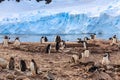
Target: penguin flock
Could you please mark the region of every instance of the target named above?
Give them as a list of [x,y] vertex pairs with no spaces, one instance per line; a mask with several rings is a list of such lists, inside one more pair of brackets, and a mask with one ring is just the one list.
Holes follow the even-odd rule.
[[[30,64],[29,62],[30,66],[29,64],[29,68],[31,72],[32,77],[33,76],[36,76],[38,73],[38,67],[34,59],[31,59]],[[19,61],[19,68],[21,72],[24,72],[28,70],[28,68],[26,64],[26,61],[22,59]],[[8,69],[11,70],[15,70],[16,66],[15,64],[15,60],[14,57],[10,57],[10,59],[8,65]]]
[[[96,34],[92,34],[94,35],[91,35],[91,38],[85,37],[83,41],[81,40],[83,39],[78,38],[78,42],[77,40],[78,43],[82,43],[82,46],[84,50],[83,51],[83,52],[78,55],[73,54],[72,56],[72,60],[74,63],[78,63],[81,58],[88,58],[91,54],[88,48],[89,41],[92,40],[94,41],[96,38]],[[59,50],[64,50],[62,49],[66,48],[66,44],[64,40],[63,41],[59,35],[58,34],[55,38],[54,43],[55,41],[55,48],[56,52],[59,52]],[[38,75],[38,68],[37,64],[34,59],[31,59],[30,64],[29,62],[29,67],[32,75],[35,76],[37,73]],[[102,61],[101,59],[101,64],[104,65],[108,65],[112,62],[110,60],[110,55],[109,53],[105,53],[103,56]],[[26,64],[26,61],[22,59],[19,61],[19,63],[20,71],[25,72],[28,68]],[[15,66],[15,61],[14,57],[11,57],[9,61],[9,62],[8,66],[9,70],[14,70],[16,65]],[[17,48],[19,48],[21,44],[19,37],[16,37],[13,43],[13,46]],[[11,39],[7,36],[5,36],[3,40],[3,47],[6,47],[4,48],[8,47],[9,43],[9,39]],[[110,41],[110,45],[117,45],[117,40],[118,42],[116,35],[114,35],[111,39],[110,37],[111,43]],[[49,44],[46,46],[45,53],[50,54],[51,52],[52,46],[53,45]],[[41,45],[42,44],[46,42],[48,42],[48,40],[46,36],[42,36],[40,40]],[[95,66],[91,67],[89,70],[90,72],[94,72],[95,69],[96,71],[97,67]]]

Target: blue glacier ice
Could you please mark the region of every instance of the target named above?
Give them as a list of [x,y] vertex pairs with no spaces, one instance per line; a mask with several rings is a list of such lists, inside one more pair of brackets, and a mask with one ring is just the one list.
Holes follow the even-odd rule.
[[[3,12],[0,12],[1,13],[0,24],[0,34],[76,34],[87,33],[106,34],[119,34],[120,32],[120,1],[118,0],[102,0],[98,2],[98,0],[70,0],[65,2],[64,0],[53,0],[53,2],[51,4],[47,5],[44,4],[44,2],[42,2],[39,4],[35,2],[34,3],[26,2],[25,1],[20,3],[10,2],[0,3],[3,4],[0,8],[1,11],[2,9],[3,8],[4,8]],[[5,8],[9,8],[5,6],[8,5],[10,6],[9,11]],[[15,7],[16,5],[17,7],[17,8]],[[30,8],[28,7],[29,5],[30,7]]]

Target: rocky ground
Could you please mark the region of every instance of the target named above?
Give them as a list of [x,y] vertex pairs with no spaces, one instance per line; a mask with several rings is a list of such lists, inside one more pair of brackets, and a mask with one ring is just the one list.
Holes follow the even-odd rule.
[[[20,47],[21,48],[14,48],[12,43],[10,43],[8,48],[3,48],[2,44],[0,44],[0,58],[3,58],[9,61],[10,57],[14,57],[15,59],[16,66],[15,70],[9,70],[6,68],[4,69],[0,68],[0,80],[49,80],[46,78],[50,76],[54,77],[55,80],[120,80],[120,45],[116,45],[111,46],[110,43],[110,41],[100,40],[94,40],[96,41],[92,41],[88,44],[88,48],[90,51],[90,57],[80,59],[77,63],[73,63],[71,60],[71,56],[74,54],[78,55],[83,52],[84,49],[83,48],[82,43],[73,42],[69,42],[65,43],[67,44],[66,48],[62,51],[56,52],[55,49],[55,43],[53,42],[49,42],[41,44],[42,43],[22,43]],[[31,76],[31,73],[29,69],[29,64],[31,59],[34,59],[36,62],[39,68],[39,74],[38,74],[35,76]],[[107,66],[101,65],[102,58],[105,52],[109,52],[110,54],[110,61],[111,61],[110,65]],[[28,69],[26,72],[21,72],[19,69],[19,61],[20,59],[24,59],[26,62]],[[45,53],[45,49],[48,43],[52,44],[52,49],[51,54],[47,54]],[[94,72],[89,72],[89,70],[92,65],[92,63],[96,63],[94,64],[100,68],[96,71]],[[118,43],[119,44],[120,42]]]

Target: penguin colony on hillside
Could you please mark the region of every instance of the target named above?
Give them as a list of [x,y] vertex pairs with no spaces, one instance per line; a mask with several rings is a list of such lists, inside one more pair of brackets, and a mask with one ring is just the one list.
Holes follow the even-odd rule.
[[[75,63],[80,62],[78,61],[82,58],[88,58],[90,55],[91,54],[88,48],[89,40],[95,40],[96,39],[96,35],[94,34],[92,34],[90,39],[87,37],[85,37],[83,41],[79,38],[79,42],[77,43],[82,43],[83,45],[83,50],[84,48],[83,52],[78,55],[74,54],[72,56],[72,58],[71,56],[73,62]],[[59,35],[57,35],[55,39],[55,48],[57,52],[61,49],[63,50],[66,46],[66,44],[64,40],[63,41]],[[37,73],[38,75],[38,68],[37,64],[34,59],[31,59],[29,67],[32,75],[35,76]],[[111,61],[110,60],[110,55],[109,53],[105,53],[103,56],[102,61],[101,59],[101,64],[104,65],[109,65]],[[19,65],[20,71],[24,72],[28,69],[26,64],[25,60],[22,60],[21,58]],[[9,61],[9,62],[8,66],[9,70],[15,70],[16,66],[15,68],[15,61],[14,57],[11,57]],[[7,36],[5,36],[3,40],[3,47],[8,47],[9,41],[10,38]],[[21,41],[20,43],[19,37],[16,37],[14,43],[12,44],[16,47],[20,47]],[[111,41],[110,45],[116,45],[117,43],[117,38],[115,34],[111,39]],[[46,51],[45,52],[49,54],[51,53],[51,46],[52,48],[51,44],[48,44],[46,48]],[[46,43],[44,42],[48,42],[48,40],[46,36],[45,37],[41,37],[41,41],[40,39],[41,44]],[[88,71],[93,72],[98,69],[97,68],[97,67],[93,65]]]

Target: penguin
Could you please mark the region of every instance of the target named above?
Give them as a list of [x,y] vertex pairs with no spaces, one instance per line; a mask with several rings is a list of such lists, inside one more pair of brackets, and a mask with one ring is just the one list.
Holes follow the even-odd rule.
[[18,48],[19,47],[20,47],[21,42],[20,44],[19,36],[18,38],[17,36],[13,44],[13,45]]
[[9,67],[8,65],[9,69],[10,70],[14,70],[15,66],[15,61],[13,57],[11,57],[9,63]]
[[48,44],[46,48],[46,53],[49,53],[50,55],[51,49],[51,44]]
[[109,65],[110,63],[109,57],[110,57],[109,53],[105,53],[102,60],[102,64],[105,65]]
[[112,42],[111,45],[113,45],[117,43],[117,38],[115,34],[112,38]]
[[8,44],[9,40],[8,36],[5,36],[3,42],[3,47],[8,47]]
[[80,43],[82,41],[81,38],[77,38],[77,43]]
[[79,59],[79,56],[75,54],[73,54],[71,60],[72,58],[72,62],[77,63]]
[[41,44],[45,42],[45,39],[42,35],[41,40]]
[[96,38],[96,34],[95,33],[90,35],[92,37],[90,38],[94,40]]
[[61,42],[61,38],[58,34],[55,39],[55,42]]
[[56,51],[59,51],[60,47],[60,42],[56,42]]
[[34,75],[38,74],[38,68],[36,63],[33,58],[30,63],[30,69],[33,76],[36,76]]
[[27,67],[25,61],[26,60],[20,60],[20,70],[24,72],[25,70],[26,72]]
[[90,40],[88,37],[84,37],[84,41]]
[[60,43],[60,49],[63,50],[66,46],[66,44],[64,40],[63,39]]
[[87,47],[87,42],[85,41],[83,41],[83,46],[85,50]]
[[87,47],[84,52],[84,57],[89,57],[90,53],[90,52]]
[[48,38],[45,36],[44,38],[45,42],[48,42]]

